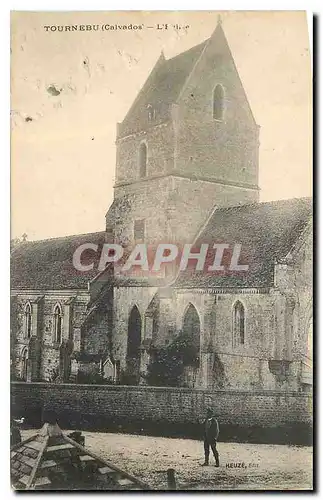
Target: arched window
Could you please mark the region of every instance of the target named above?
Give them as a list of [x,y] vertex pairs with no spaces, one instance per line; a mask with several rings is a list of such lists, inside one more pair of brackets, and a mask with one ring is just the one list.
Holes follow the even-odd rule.
[[127,363],[127,371],[128,379],[127,383],[134,385],[139,384],[140,376],[140,367],[141,353],[140,349],[141,343],[141,335],[142,325],[141,316],[139,311],[136,305],[134,305],[129,315],[128,322],[127,350],[127,355],[126,359]]
[[141,178],[146,176],[147,172],[147,147],[145,143],[141,143],[139,149],[139,170],[140,176]]
[[224,92],[223,88],[219,83],[215,88],[213,92],[213,118],[217,120],[223,120],[224,110]]
[[26,348],[22,351],[21,358],[21,376],[22,380],[27,380],[28,362],[28,349]]
[[148,117],[148,121],[150,122],[154,120],[156,115],[155,110],[150,103],[149,105],[148,103],[147,109]]
[[29,339],[31,337],[32,329],[32,309],[30,303],[27,303],[26,307],[25,308],[25,331],[26,337]]
[[245,310],[243,304],[239,301],[237,301],[234,306],[233,313],[233,337],[234,345],[241,345],[245,344]]
[[186,361],[184,358],[184,364],[199,367],[200,338],[200,319],[196,309],[193,304],[190,303],[187,308],[184,316],[182,329],[183,335],[189,342],[189,352]]
[[55,342],[60,343],[61,343],[62,339],[62,313],[61,308],[59,304],[57,304],[54,309],[54,330]]

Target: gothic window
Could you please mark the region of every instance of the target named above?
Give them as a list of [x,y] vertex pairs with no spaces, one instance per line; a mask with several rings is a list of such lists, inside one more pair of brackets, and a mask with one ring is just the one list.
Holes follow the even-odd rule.
[[22,380],[27,380],[28,361],[28,349],[26,348],[22,351],[21,358],[21,376]]
[[59,304],[57,304],[54,309],[54,334],[55,342],[60,343],[61,343],[62,339],[62,312],[61,308]]
[[237,301],[234,306],[233,313],[233,335],[234,345],[241,345],[245,344],[245,310],[243,304],[239,301]]
[[141,316],[139,311],[136,305],[132,309],[129,316],[128,323],[127,351],[127,355],[126,359],[127,363],[127,368],[128,382],[132,385],[138,385],[140,378],[140,367],[141,353],[140,349],[141,341],[141,331],[142,327]]
[[224,92],[223,88],[219,83],[215,88],[213,92],[213,118],[216,120],[223,120],[224,110]]
[[137,241],[144,241],[145,235],[145,221],[143,220],[135,220],[134,223],[134,240]]
[[26,307],[25,308],[25,331],[26,337],[29,339],[31,337],[32,327],[32,309],[30,303],[27,303]]
[[142,178],[146,176],[147,174],[147,147],[145,143],[141,143],[139,149],[139,170],[140,178]]
[[148,121],[150,122],[154,120],[155,118],[155,110],[150,103],[147,107]]
[[196,309],[193,304],[190,303],[187,308],[184,317],[183,322],[183,326],[182,330],[184,337],[189,343],[189,351],[186,355],[183,364],[198,367],[199,365],[200,337],[200,321],[199,316]]

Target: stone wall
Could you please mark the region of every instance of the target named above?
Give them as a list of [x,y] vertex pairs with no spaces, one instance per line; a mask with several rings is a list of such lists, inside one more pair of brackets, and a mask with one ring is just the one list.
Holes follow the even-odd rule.
[[146,143],[147,151],[147,176],[161,175],[172,169],[173,164],[174,148],[173,128],[171,122],[156,126],[148,127],[143,131],[120,140],[117,140],[116,183],[134,181],[140,179],[139,156],[139,147],[142,142]]
[[313,310],[313,232],[312,225],[310,223],[298,241],[296,246],[287,257],[285,264],[276,264],[275,275],[275,283],[285,301],[283,305],[285,309],[285,322],[284,327],[286,340],[284,354],[287,359],[292,359],[298,362],[297,370],[295,374],[299,383],[312,384],[312,353],[313,345],[312,332]]
[[234,186],[210,182],[198,179],[175,176],[173,178],[172,190],[168,193],[167,210],[167,215],[168,235],[171,241],[178,243],[192,242],[207,220],[215,206],[219,207],[232,206],[246,203],[253,203],[257,200],[258,192],[252,190]]
[[[44,408],[56,411],[61,424],[71,428],[132,429],[130,428],[157,430],[159,425],[163,435],[171,434],[172,428],[176,428],[180,434],[192,434],[194,428],[199,434],[206,407],[212,407],[219,419],[224,436],[233,438],[239,428],[243,430],[262,429],[259,436],[271,429],[272,436],[277,437],[278,429],[310,429],[312,419],[311,396],[303,393],[270,391],[216,391],[170,388],[164,388],[59,384],[31,383],[12,383],[12,412],[33,416]],[[295,440],[300,436],[294,435]]]
[[[114,227],[114,237],[116,242],[121,243],[133,243],[134,239],[134,221],[137,219],[145,219],[145,242],[160,242],[167,232],[166,224],[167,220],[165,215],[167,210],[168,194],[171,189],[171,180],[168,176],[163,178],[145,179],[130,185],[115,188],[115,199],[123,199],[121,208],[117,218],[111,222]],[[123,206],[127,204],[126,208]]]
[[[175,169],[183,172],[199,174],[203,176],[254,185],[258,185],[258,128],[252,116],[250,108],[233,59],[225,40],[215,34],[211,39],[189,78],[178,100],[178,110],[176,131],[177,153],[175,159]],[[224,93],[224,118],[216,121],[213,117],[213,91],[218,83],[222,86]],[[258,200],[256,190],[254,196],[254,201]]]
[[[115,289],[114,312],[114,357],[121,360],[121,369],[125,368],[125,356],[127,341],[128,318],[132,307],[137,305],[142,321],[142,342],[148,337],[146,315],[149,305],[155,294],[159,301],[159,331],[155,344],[160,346],[169,343],[182,328],[186,309],[191,303],[195,308],[200,320],[200,343],[201,347],[200,358],[201,362],[199,372],[195,382],[195,387],[206,387],[210,389],[224,389],[253,390],[257,389],[284,390],[297,390],[296,377],[289,377],[279,381],[269,370],[269,360],[274,359],[276,339],[274,326],[275,320],[274,299],[270,293],[228,293],[218,294],[206,293],[202,290],[178,290],[137,287],[122,287]],[[233,307],[238,299],[245,307],[246,335],[244,345],[234,345],[232,327]],[[221,381],[215,365],[216,358],[222,366]],[[145,371],[142,354],[141,370]]]
[[120,366],[123,371],[126,367],[126,360],[128,328],[128,321],[130,313],[133,307],[137,305],[142,321],[142,328],[141,337],[143,341],[146,337],[146,329],[145,314],[151,301],[156,293],[157,289],[152,287],[147,288],[141,287],[121,287],[114,289],[114,336],[113,340],[114,352],[113,352],[115,360],[120,360]]
[[[86,316],[86,309],[89,299],[89,292],[80,290],[60,291],[37,291],[31,292],[16,292],[12,294],[12,332],[12,353],[13,373],[20,378],[22,373],[22,354],[27,348],[27,357],[33,364],[28,370],[29,374],[28,379],[33,380],[51,381],[58,374],[60,363],[60,343],[56,342],[54,328],[54,309],[57,304],[61,307],[62,315],[62,341],[73,341],[73,353],[79,353],[82,346],[85,354],[100,353],[107,353],[109,349],[109,344],[111,325],[111,297],[107,303],[107,312],[97,316],[97,325],[88,325],[88,330],[83,333],[83,340],[81,336],[81,329]],[[30,303],[33,317],[31,337],[27,339],[25,321],[25,306]]]
[[[54,310],[56,305],[59,305],[62,313],[62,341],[73,340],[75,350],[79,350],[79,342],[78,338],[79,330],[78,326],[82,323],[84,317],[85,309],[89,296],[87,292],[73,290],[67,291],[48,291],[36,290],[29,293],[24,291],[12,293],[12,300],[15,305],[15,311],[12,312],[15,319],[13,326],[15,340],[14,344],[15,356],[14,362],[16,374],[19,376],[21,372],[21,355],[24,349],[28,348],[28,358],[31,359],[33,355],[30,342],[37,340],[40,354],[40,358],[35,361],[37,366],[34,366],[30,375],[33,380],[49,380],[55,371],[57,371],[59,365],[60,349],[60,344],[56,342],[54,328]],[[32,324],[31,339],[27,339],[25,324],[25,308],[28,303],[31,305],[32,315]]]

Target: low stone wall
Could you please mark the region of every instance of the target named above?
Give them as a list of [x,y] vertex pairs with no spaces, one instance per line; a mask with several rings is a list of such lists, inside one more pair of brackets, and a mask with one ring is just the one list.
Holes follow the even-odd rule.
[[13,382],[11,388],[12,413],[26,416],[31,425],[39,425],[42,410],[49,409],[57,412],[59,423],[64,427],[96,430],[142,432],[168,436],[177,435],[197,437],[201,435],[201,424],[207,407],[212,407],[219,419],[221,427],[221,436],[223,440],[241,440],[253,442],[284,442],[307,443],[311,441],[312,399],[310,394],[289,392],[263,391],[248,392],[240,391],[221,391],[195,390],[183,388],[166,388],[139,386],[135,387],[129,386],[29,383]]

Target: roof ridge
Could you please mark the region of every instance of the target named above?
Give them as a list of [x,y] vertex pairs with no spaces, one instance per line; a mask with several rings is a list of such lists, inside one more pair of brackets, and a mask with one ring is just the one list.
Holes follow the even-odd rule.
[[265,205],[271,205],[280,203],[285,202],[289,202],[293,200],[310,200],[313,198],[310,196],[306,197],[298,197],[288,198],[273,200],[269,200],[257,202],[240,204],[221,207],[216,208],[213,213],[221,211],[231,210],[234,209],[248,207],[257,207]]
[[[103,234],[107,232],[104,230],[102,231],[98,231],[87,233],[74,234],[70,235],[60,236],[50,238],[46,238],[38,240],[33,240],[21,242],[21,244],[37,243],[41,243],[49,241],[61,240],[66,239],[70,239],[84,236],[97,235],[102,233]],[[16,249],[20,244],[13,248]]]

